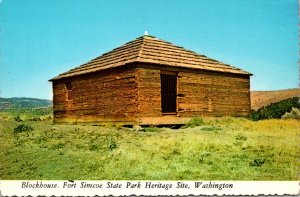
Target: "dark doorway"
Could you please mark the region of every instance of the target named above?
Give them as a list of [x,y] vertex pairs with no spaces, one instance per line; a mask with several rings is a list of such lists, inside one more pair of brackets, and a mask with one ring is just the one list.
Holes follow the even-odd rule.
[[177,75],[175,75],[161,74],[161,97],[162,113],[165,113],[176,114],[177,110]]

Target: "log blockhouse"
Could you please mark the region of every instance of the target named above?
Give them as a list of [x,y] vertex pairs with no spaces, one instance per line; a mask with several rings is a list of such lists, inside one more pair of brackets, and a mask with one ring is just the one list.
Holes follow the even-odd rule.
[[181,124],[196,116],[247,116],[250,111],[250,78],[252,74],[235,67],[228,65],[154,37],[149,35],[140,37],[94,59],[87,63],[61,74],[51,80],[53,87],[53,107],[55,123],[65,123],[82,122],[86,123],[119,122],[126,124],[142,125],[149,124]]

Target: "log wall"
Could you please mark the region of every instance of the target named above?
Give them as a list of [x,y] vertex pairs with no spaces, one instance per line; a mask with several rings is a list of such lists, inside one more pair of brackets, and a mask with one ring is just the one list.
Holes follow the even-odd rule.
[[[104,122],[108,121],[127,122],[134,122],[137,110],[137,84],[135,80],[136,70],[134,67],[124,67],[120,69],[112,69],[71,78],[63,79],[53,82],[53,98],[54,118],[54,122]],[[69,83],[70,81],[72,85],[72,100],[68,100],[67,97],[68,91],[64,84]]]
[[[129,124],[177,124],[186,122],[191,117],[204,115],[213,116],[247,116],[250,112],[250,81],[249,76],[216,72],[212,72],[182,68],[161,67],[156,65],[146,64],[140,64],[138,65],[131,65],[89,74],[53,81],[53,96],[54,122],[125,122]],[[168,74],[169,73],[177,73],[177,114],[170,115],[162,114],[161,101],[161,84],[160,73]],[[68,92],[66,84],[71,82],[72,88],[72,100],[68,100]]]
[[189,73],[191,72],[179,72],[178,85],[178,109],[180,116],[185,117],[199,115],[203,115],[222,116],[226,115],[231,116],[247,116],[250,112],[250,85],[249,76],[241,75],[219,73],[205,72]]
[[192,117],[201,115],[216,116],[222,116],[226,115],[231,116],[247,116],[250,112],[250,81],[249,76],[245,75],[230,74],[217,72],[212,72],[197,70],[174,68],[164,67],[163,71],[161,71],[161,67],[142,64],[138,69],[139,99],[138,97],[140,108],[140,117],[145,119],[145,117],[159,117],[166,116],[161,112],[160,73],[163,72],[170,71],[178,73],[177,84],[177,91],[178,95],[177,100],[177,117]]
[[162,112],[161,105],[161,95],[160,74],[160,70],[138,68],[137,73],[138,91],[139,113],[139,117],[161,117],[161,110]]

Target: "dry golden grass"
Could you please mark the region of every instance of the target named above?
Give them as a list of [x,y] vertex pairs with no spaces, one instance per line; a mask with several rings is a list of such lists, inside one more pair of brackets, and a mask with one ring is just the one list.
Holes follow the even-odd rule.
[[268,120],[253,122],[246,119],[225,117],[226,118],[205,118],[203,125],[190,128],[179,129],[159,128],[142,131],[137,131],[129,128],[106,126],[53,125],[49,122],[25,122],[25,124],[33,126],[34,130],[30,132],[13,135],[13,130],[19,123],[11,121],[1,121],[0,128],[0,175],[1,179],[53,179],[60,180],[64,179],[121,180],[133,179],[138,180],[251,180],[299,180],[298,173],[299,144],[298,137],[300,133],[300,122],[295,120]]

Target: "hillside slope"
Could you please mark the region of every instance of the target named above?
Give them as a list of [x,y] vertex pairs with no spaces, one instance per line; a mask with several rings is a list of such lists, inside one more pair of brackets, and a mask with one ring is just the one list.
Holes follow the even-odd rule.
[[28,98],[22,97],[4,98],[0,97],[0,109],[1,111],[5,110],[14,109],[21,109],[36,108],[47,107],[52,106],[52,102],[53,101],[44,99]]
[[264,106],[268,105],[272,103],[279,102],[279,101],[294,97],[299,97],[300,95],[300,89],[298,88],[296,89],[279,90],[275,91],[251,91],[251,109],[257,110],[258,109]]

